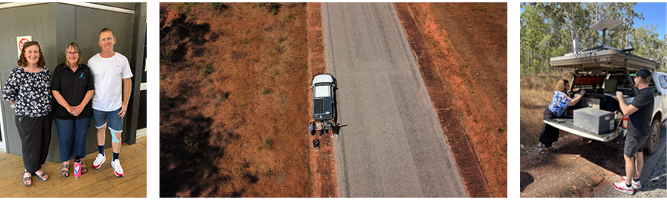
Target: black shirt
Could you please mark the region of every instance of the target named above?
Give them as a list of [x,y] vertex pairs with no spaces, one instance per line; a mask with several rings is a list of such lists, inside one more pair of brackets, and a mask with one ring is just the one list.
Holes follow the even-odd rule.
[[643,136],[650,134],[650,126],[652,114],[654,107],[654,97],[652,89],[648,88],[644,88],[638,92],[634,99],[630,104],[639,109],[629,116],[629,124],[628,126],[629,134],[635,134]]
[[338,134],[341,127],[339,124],[334,124],[332,125],[331,126],[332,132],[336,134]]
[[[89,67],[80,63],[75,73],[69,67],[62,63],[55,68],[52,80],[52,90],[58,91],[68,103],[71,106],[77,106],[82,102],[87,92],[94,89],[94,81]],[[65,108],[55,101],[54,110],[54,117],[58,119],[73,119],[88,118],[93,116],[92,105],[92,101],[88,102],[83,111],[79,114],[78,118],[70,114]]]

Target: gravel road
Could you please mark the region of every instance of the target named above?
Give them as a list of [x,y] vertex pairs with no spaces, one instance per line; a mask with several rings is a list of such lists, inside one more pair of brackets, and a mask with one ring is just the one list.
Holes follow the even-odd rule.
[[655,198],[659,197],[663,198],[667,198],[667,153],[666,151],[667,147],[665,146],[667,138],[667,128],[664,123],[661,127],[661,136],[658,151],[653,155],[646,157],[645,155],[645,161],[640,180],[642,184],[642,189],[633,195],[624,194],[617,191],[612,186],[613,182],[618,182],[622,180],[620,176],[609,177],[602,185],[598,187],[599,189],[596,193],[595,197],[613,197],[636,198]]
[[337,79],[338,121],[349,125],[341,129],[340,138],[334,138],[338,177],[339,193],[341,197],[459,197],[466,196],[466,192],[437,119],[436,115],[399,21],[391,3],[322,3],[322,11],[327,69]]

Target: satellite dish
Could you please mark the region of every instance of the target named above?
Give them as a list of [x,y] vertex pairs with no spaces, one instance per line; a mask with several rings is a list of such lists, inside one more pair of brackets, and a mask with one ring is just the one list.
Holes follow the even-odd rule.
[[591,28],[599,31],[603,31],[603,32],[611,29],[615,27],[621,23],[621,22],[616,20],[608,19],[603,18],[595,23],[591,26],[589,27]]
[[603,18],[598,21],[592,25],[591,24],[590,28],[595,30],[602,31],[603,33],[603,40],[602,45],[587,50],[587,51],[591,50],[602,49],[613,49],[613,47],[607,46],[605,45],[606,41],[606,32],[620,24],[621,22],[616,20],[608,19]]

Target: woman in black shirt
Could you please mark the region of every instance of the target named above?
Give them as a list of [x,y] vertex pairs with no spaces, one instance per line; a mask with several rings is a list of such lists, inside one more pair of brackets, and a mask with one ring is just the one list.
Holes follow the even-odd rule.
[[[53,75],[52,91],[54,97],[58,103],[54,105],[54,115],[59,138],[60,158],[62,162],[61,174],[64,178],[69,176],[69,167],[70,159],[77,157],[82,160],[86,155],[86,141],[88,131],[92,117],[92,103],[88,103],[94,94],[94,84],[89,66],[81,64],[80,53],[80,49],[77,43],[71,42],[66,48],[66,62],[57,66]],[[78,178],[81,174],[85,174],[87,170],[85,162],[81,161],[80,163],[74,163],[74,175]]]

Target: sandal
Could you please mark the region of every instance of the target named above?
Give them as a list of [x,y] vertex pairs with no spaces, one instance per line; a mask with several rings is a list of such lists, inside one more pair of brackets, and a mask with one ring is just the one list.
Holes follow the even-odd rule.
[[81,174],[86,174],[87,172],[87,168],[84,161],[81,161]]
[[65,165],[66,164],[63,164],[61,170],[61,176],[65,177],[69,177],[69,164]]
[[[23,175],[24,175],[23,178],[23,182],[24,186],[26,186],[27,187],[32,185],[32,178],[31,180],[32,175],[28,176],[30,177],[25,177],[25,174],[28,173],[27,170],[24,170]],[[26,182],[30,181],[29,182],[29,183]]]
[[546,151],[544,149],[544,145],[540,144],[538,144],[538,151],[540,155],[545,155],[546,153]]
[[49,175],[44,171],[41,171],[44,172],[41,174],[37,174],[37,172],[35,172],[35,176],[36,175],[39,177],[37,178],[44,182],[46,182],[48,179],[48,177],[45,177]]
[[556,148],[555,148],[551,146],[546,148],[550,149],[548,150],[552,152],[556,152],[560,149]]

